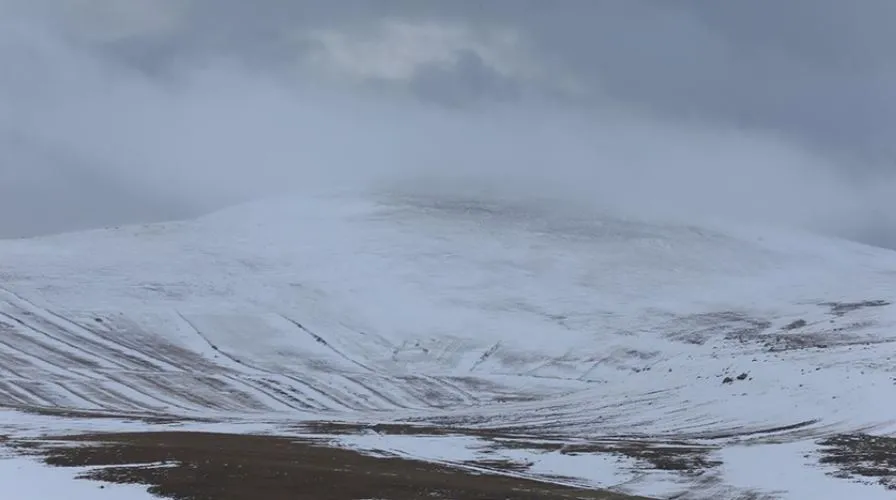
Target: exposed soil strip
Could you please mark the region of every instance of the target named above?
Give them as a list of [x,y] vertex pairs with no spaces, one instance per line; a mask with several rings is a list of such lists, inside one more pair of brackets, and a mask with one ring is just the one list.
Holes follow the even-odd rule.
[[820,462],[837,468],[837,472],[831,474],[837,477],[867,480],[881,484],[891,490],[896,490],[896,438],[863,434],[841,434],[826,439],[818,443],[823,447]]
[[503,475],[477,474],[458,469],[400,458],[379,458],[348,450],[282,437],[182,432],[152,432],[70,436],[6,443],[12,447],[42,456],[48,464],[58,466],[88,466],[101,467],[88,472],[82,477],[110,482],[147,485],[152,493],[173,499],[188,500],[354,500],[369,498],[396,500],[440,499],[449,500],[488,500],[503,499],[526,500],[562,499],[644,500],[644,498],[545,483]]

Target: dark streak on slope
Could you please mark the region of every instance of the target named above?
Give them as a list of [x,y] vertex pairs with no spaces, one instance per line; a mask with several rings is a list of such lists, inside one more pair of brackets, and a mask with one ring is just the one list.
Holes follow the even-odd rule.
[[501,346],[501,342],[498,341],[488,349],[482,353],[482,354],[474,364],[470,367],[469,371],[472,372],[482,364],[488,360],[492,355],[494,355]]
[[254,366],[239,359],[228,353],[221,350],[192,322],[181,313],[177,312],[178,316],[214,351],[232,362],[246,367],[257,372],[272,375],[276,374],[269,370]]
[[[95,359],[104,359],[69,342],[59,339],[49,333],[36,328],[17,318],[1,311],[0,315],[18,324],[24,331],[14,328],[4,329],[8,335],[13,335],[24,345],[33,347],[26,352],[25,348],[3,343],[8,347],[26,354],[36,356],[35,349],[44,351],[42,355],[68,361],[67,366],[74,364],[88,368],[98,368],[99,364]],[[26,332],[34,332],[65,346],[70,350],[64,350],[53,346],[46,342],[42,342],[35,337],[27,335]],[[125,365],[105,359],[104,360],[124,369]],[[63,365],[47,361],[47,362],[63,368]],[[76,352],[87,356],[75,354]]]
[[311,331],[297,321],[283,315],[280,315],[283,319],[296,326],[296,327],[310,336],[318,343],[326,347],[345,360],[369,372],[376,372],[373,369],[348,356],[344,353],[334,347],[319,335]]

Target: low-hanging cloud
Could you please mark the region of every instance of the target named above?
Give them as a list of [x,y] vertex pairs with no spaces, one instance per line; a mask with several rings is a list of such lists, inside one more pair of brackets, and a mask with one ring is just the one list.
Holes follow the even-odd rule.
[[[261,68],[226,54],[195,54],[158,73],[105,52],[92,40],[79,39],[30,12],[0,29],[0,65],[13,69],[0,75],[0,147],[4,152],[0,166],[0,236],[17,236],[119,223],[187,217],[246,200],[276,195],[331,190],[410,190],[421,193],[554,199],[596,211],[610,210],[638,216],[693,219],[705,217],[794,226],[886,245],[895,222],[888,216],[896,206],[885,194],[895,184],[879,175],[868,181],[849,176],[839,161],[777,132],[741,128],[703,119],[674,119],[646,107],[611,99],[595,88],[589,106],[579,109],[550,98],[552,92],[583,91],[568,74],[546,93],[526,93],[526,88],[541,88],[546,69],[527,65],[514,101],[455,99],[450,107],[419,99],[413,68],[402,67],[405,82],[349,81],[331,74],[321,75],[298,59],[290,70]],[[459,44],[457,59],[442,45],[436,73],[450,79],[477,46]],[[432,63],[416,53],[422,75],[432,78]]]

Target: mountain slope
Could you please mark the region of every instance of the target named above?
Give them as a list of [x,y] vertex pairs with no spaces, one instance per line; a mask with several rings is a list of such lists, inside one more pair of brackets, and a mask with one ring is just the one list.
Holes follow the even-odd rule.
[[700,443],[728,450],[734,444],[806,441],[845,432],[891,430],[894,346],[896,255],[888,251],[809,235],[741,229],[737,231],[571,214],[543,207],[452,198],[393,197],[376,200],[343,196],[278,200],[237,207],[193,221],[129,227],[3,242],[0,252],[0,403],[12,407],[48,407],[230,419],[322,419],[403,421],[448,424],[474,432],[504,432],[594,440],[618,438]]

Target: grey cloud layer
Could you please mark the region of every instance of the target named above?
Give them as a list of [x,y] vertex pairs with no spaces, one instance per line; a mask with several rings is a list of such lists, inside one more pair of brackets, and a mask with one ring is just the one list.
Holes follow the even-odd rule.
[[[299,48],[284,41],[283,34],[305,29],[326,27],[349,29],[383,18],[430,19],[465,23],[472,26],[499,25],[515,28],[525,35],[542,60],[575,76],[589,90],[676,115],[697,114],[708,118],[751,126],[775,128],[821,146],[837,148],[868,158],[890,161],[894,153],[891,140],[896,129],[896,58],[891,51],[896,42],[891,20],[896,19],[896,3],[886,0],[796,0],[792,1],[758,0],[736,2],[637,0],[566,0],[558,3],[535,0],[493,0],[485,2],[457,2],[396,0],[332,2],[270,0],[257,2],[226,0],[193,0],[184,14],[186,21],[176,37],[135,40],[120,44],[130,57],[182,58],[186,47],[205,55],[217,52],[236,53],[260,65],[290,64]],[[445,85],[447,74],[436,80],[426,73],[418,83],[424,94],[456,100],[479,97],[478,92],[490,92],[495,85]],[[483,78],[481,66],[469,65],[455,68],[458,73],[479,71],[480,75],[456,74],[457,79]],[[506,88],[510,82],[498,82],[497,88]]]
[[[895,242],[891,172],[882,166],[891,149],[893,65],[886,48],[890,35],[885,20],[895,9],[884,1],[700,2],[566,0],[562,2],[495,0],[486,2],[223,0],[0,0],[8,31],[0,31],[0,63],[19,70],[0,74],[0,137],[7,153],[0,172],[6,180],[3,213],[33,210],[34,224],[0,220],[0,236],[127,221],[189,215],[239,200],[308,186],[363,185],[402,178],[424,190],[427,179],[465,178],[516,195],[552,194],[595,206],[692,216],[706,214],[796,225],[879,243]],[[323,40],[312,33],[337,33],[336,54],[355,62],[375,59],[389,67],[357,81],[334,80],[313,63]],[[445,29],[425,43],[401,45],[407,28],[429,22]],[[91,4],[105,10],[112,2],[123,10],[92,17],[61,7]],[[434,60],[415,63],[420,55],[404,49],[427,52]],[[404,74],[407,61],[416,64],[407,79],[392,77]],[[145,5],[128,12],[129,1]]]

